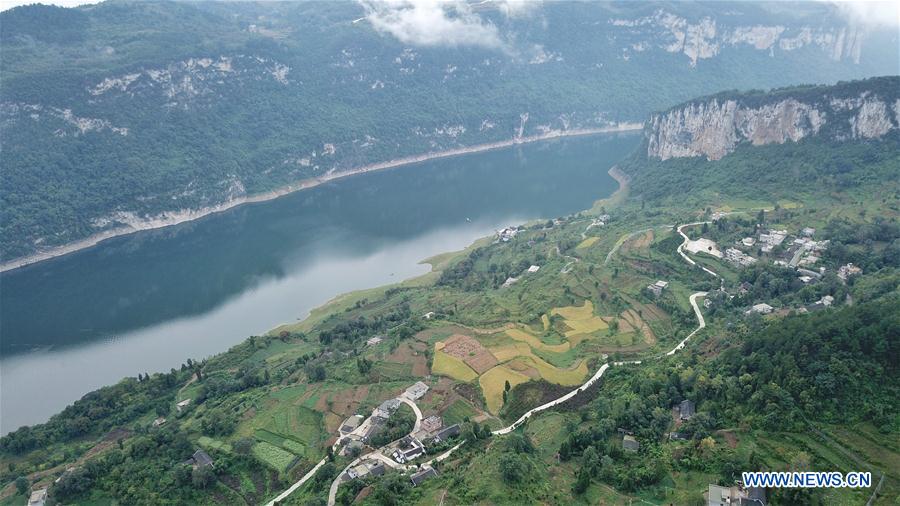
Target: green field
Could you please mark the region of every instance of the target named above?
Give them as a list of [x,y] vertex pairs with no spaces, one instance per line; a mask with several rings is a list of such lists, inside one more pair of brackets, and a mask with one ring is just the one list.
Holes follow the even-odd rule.
[[273,444],[266,441],[259,441],[253,447],[252,453],[260,460],[278,471],[283,472],[298,458],[293,454]]

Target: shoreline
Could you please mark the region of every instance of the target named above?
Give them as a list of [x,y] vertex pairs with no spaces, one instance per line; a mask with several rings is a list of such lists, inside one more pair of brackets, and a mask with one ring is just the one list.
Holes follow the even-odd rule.
[[[303,326],[308,325],[313,318],[320,316],[330,310],[339,303],[353,300],[365,293],[373,290],[384,289],[396,286],[400,286],[426,277],[438,271],[440,266],[447,261],[446,257],[452,258],[460,254],[464,254],[480,243],[487,240],[492,240],[495,235],[477,238],[470,244],[459,250],[442,252],[419,261],[418,264],[430,266],[430,270],[423,274],[384,285],[348,291],[337,295],[310,310],[307,315],[297,321],[280,323],[265,332],[265,335],[273,335],[282,330],[293,330],[306,331]],[[618,188],[608,197],[595,201],[594,208],[599,203],[607,203],[612,206],[618,205],[627,195],[629,188],[630,176],[614,165],[607,172],[618,184]]]
[[213,206],[179,212],[162,213],[159,217],[145,220],[136,225],[118,227],[94,234],[85,238],[12,260],[0,263],[0,274],[93,247],[106,240],[142,231],[158,229],[193,221],[246,204],[265,202],[338,179],[394,168],[442,158],[446,158],[510,147],[517,145],[568,137],[573,137],[632,131],[643,129],[643,124],[625,122],[615,126],[596,128],[551,131],[543,134],[521,137],[464,147],[415,155],[369,164],[339,172],[327,173],[320,177],[304,179],[270,191],[235,199]]

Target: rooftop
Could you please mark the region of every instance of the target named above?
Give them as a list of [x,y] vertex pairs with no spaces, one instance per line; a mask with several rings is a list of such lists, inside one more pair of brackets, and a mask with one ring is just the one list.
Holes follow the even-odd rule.
[[437,472],[431,467],[427,467],[422,470],[410,476],[410,478],[414,486],[417,486],[423,482],[427,479],[431,477],[437,476]]

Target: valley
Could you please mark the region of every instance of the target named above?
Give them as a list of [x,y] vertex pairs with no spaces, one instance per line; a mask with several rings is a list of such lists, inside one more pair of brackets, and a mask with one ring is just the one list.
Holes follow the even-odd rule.
[[[107,0],[70,7],[11,1],[0,15],[0,506],[234,505],[309,506],[630,505],[886,506],[900,502],[900,128],[900,13],[891,2],[522,2],[517,0],[213,2]],[[763,476],[789,477],[794,483],[757,482]]]

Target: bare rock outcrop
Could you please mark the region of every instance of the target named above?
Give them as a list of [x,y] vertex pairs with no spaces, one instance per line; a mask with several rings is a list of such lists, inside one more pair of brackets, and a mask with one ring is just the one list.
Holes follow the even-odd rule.
[[647,156],[664,160],[672,158],[703,156],[711,160],[719,159],[733,151],[740,142],[747,142],[758,145],[799,141],[807,137],[825,134],[834,140],[871,139],[879,138],[900,127],[900,107],[897,96],[898,92],[865,90],[864,83],[852,89],[836,87],[831,91],[823,87],[820,94],[814,89],[802,89],[794,93],[782,91],[761,98],[757,95],[717,96],[692,102],[652,116],[646,126]]

